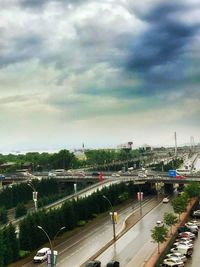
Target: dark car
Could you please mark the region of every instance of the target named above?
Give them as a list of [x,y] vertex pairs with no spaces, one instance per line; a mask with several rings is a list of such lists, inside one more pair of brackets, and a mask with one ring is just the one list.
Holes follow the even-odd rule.
[[93,171],[92,176],[99,176],[101,174],[98,172],[94,172]]
[[117,261],[109,261],[111,262],[107,263],[106,267],[120,267],[120,263]]
[[87,262],[85,267],[101,267],[101,262],[99,261],[93,260],[95,261],[91,261]]

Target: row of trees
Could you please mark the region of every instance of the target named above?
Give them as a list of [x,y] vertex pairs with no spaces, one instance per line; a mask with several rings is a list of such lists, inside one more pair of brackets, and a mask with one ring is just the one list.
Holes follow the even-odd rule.
[[[15,217],[17,218],[26,214],[31,201],[32,203],[32,197],[33,189],[26,183],[21,183],[19,184],[15,184],[10,187],[4,188],[0,193],[0,225],[4,224],[8,222],[8,209],[15,208]],[[69,195],[74,192],[73,183],[66,183],[64,188],[60,192],[59,183],[54,177],[50,179],[34,180],[30,181],[38,193],[38,208],[49,204],[61,198]],[[88,185],[86,184],[79,184],[79,190]]]
[[[20,203],[26,203],[32,199],[32,193],[33,189],[27,184],[29,183],[22,183],[18,184],[11,185],[13,186],[11,187],[7,187],[3,189],[0,193],[0,207],[4,207],[3,206],[7,209],[9,209],[15,207]],[[52,179],[32,180],[31,182],[39,193],[39,197],[43,196],[42,197],[59,193],[59,187],[58,182],[54,179],[50,178]],[[70,188],[66,188],[71,192],[72,192],[71,187],[70,185]]]
[[46,153],[30,152],[25,154],[13,155],[15,154],[4,155],[0,154],[0,165],[7,162],[11,162],[16,163],[9,166],[4,170],[7,172],[13,172],[17,169],[25,168],[23,167],[28,166],[33,170],[36,171],[56,169],[64,169],[79,168],[89,166],[100,166],[111,165],[117,162],[123,161],[127,161],[134,160],[145,153],[137,149],[135,150],[107,150],[109,149],[103,150],[85,150],[85,159],[79,160],[75,155],[75,154],[65,149],[63,149],[56,153]]
[[7,228],[6,226],[5,228],[0,230],[0,265],[1,267],[6,266],[11,263],[14,262],[15,262],[19,259],[20,255],[19,245],[19,241],[16,235],[15,231],[15,227],[10,224]]

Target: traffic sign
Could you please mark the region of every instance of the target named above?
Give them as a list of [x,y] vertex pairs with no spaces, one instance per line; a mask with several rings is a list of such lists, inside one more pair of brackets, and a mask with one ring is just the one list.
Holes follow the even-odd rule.
[[176,170],[169,170],[168,173],[169,176],[172,177],[176,177]]

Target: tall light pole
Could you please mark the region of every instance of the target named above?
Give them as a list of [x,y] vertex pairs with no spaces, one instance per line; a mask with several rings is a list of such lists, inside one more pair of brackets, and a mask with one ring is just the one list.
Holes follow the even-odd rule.
[[111,208],[111,214],[113,229],[113,240],[115,241],[116,240],[115,225],[114,214],[114,210],[112,205],[109,199],[104,195],[103,194],[103,198],[107,200]]
[[[52,243],[50,238],[46,231],[40,226],[37,226],[37,228],[43,231],[47,238],[50,244],[51,255],[49,256],[51,257],[50,266],[52,267],[56,266],[54,264],[54,252]],[[61,227],[57,232],[54,237],[53,240],[57,237],[60,232],[66,228],[67,227]]]
[[34,186],[31,182],[30,180],[28,183],[28,187],[29,186],[32,188],[33,192],[33,198],[35,209],[36,213],[38,208],[37,201],[37,196],[38,192],[36,190]]

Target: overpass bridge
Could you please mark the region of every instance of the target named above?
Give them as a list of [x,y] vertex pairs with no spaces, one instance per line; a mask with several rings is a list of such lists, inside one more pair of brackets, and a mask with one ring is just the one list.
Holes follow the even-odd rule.
[[[104,172],[102,175],[102,179],[105,180],[113,179],[121,181],[135,181],[140,182],[159,183],[182,184],[193,182],[200,182],[200,174],[198,175],[193,175],[181,177],[177,176],[178,177],[169,177],[168,173],[158,173],[146,175],[146,177],[140,177],[136,174],[138,173],[126,174],[122,174],[119,176],[112,176],[112,173],[108,172]],[[92,182],[96,183],[100,180],[98,175],[93,175],[89,173],[84,176],[62,175],[57,175],[57,176],[53,178],[55,179],[59,182],[65,183],[72,182],[76,183],[81,182]],[[23,176],[14,177],[14,178],[10,177],[7,178],[2,181],[3,185],[8,184],[13,182],[17,183],[18,182],[25,182],[34,179],[48,178],[48,175],[44,175],[40,174],[39,176],[37,175],[25,177]]]

